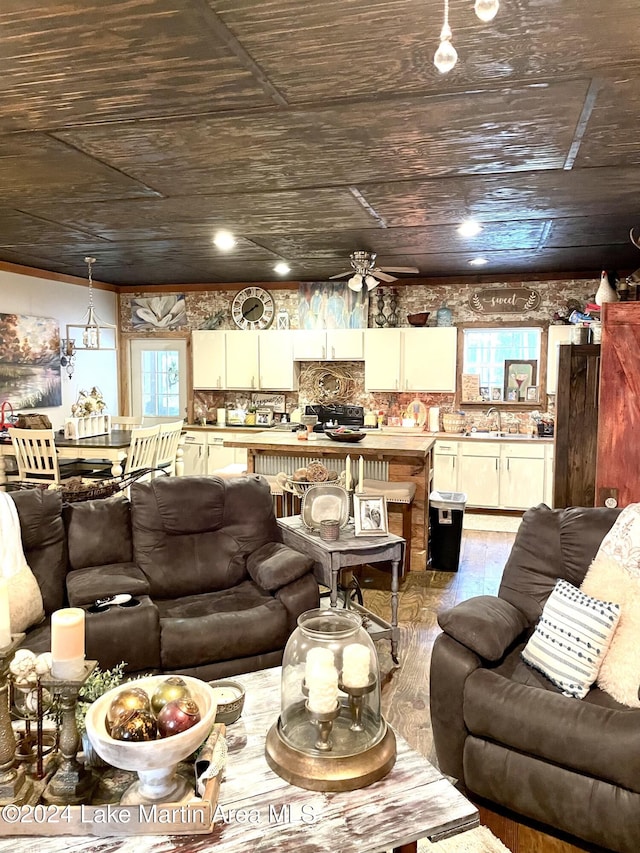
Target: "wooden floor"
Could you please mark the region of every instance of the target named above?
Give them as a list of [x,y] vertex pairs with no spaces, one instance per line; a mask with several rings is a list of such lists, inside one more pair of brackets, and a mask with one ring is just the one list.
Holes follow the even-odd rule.
[[[392,662],[388,641],[377,642],[383,688],[382,695],[384,716],[413,747],[437,766],[432,737],[429,713],[429,669],[432,646],[439,629],[437,623],[438,612],[476,595],[496,594],[503,568],[514,539],[514,533],[483,531],[463,531],[459,572],[449,573],[426,570],[424,552],[413,552],[411,556],[411,570],[402,582],[399,597],[399,666]],[[489,810],[480,808],[481,820],[514,853],[572,853],[594,850],[587,846],[576,846]],[[390,611],[390,574],[372,567],[365,567],[355,572],[363,591],[365,606],[388,620]]]

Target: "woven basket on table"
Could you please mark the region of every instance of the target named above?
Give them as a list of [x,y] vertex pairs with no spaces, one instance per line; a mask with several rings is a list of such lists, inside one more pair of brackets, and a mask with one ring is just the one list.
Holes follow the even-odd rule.
[[453,413],[446,413],[442,415],[443,428],[445,432],[454,433],[459,433],[463,431],[465,426],[465,416]]

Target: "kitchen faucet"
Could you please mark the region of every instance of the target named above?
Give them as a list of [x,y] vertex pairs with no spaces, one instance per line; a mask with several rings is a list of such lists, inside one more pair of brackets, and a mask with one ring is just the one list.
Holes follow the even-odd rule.
[[499,410],[495,407],[490,407],[487,412],[487,416],[494,414],[498,417],[497,418],[498,434],[501,435],[502,433],[501,418],[501,414]]

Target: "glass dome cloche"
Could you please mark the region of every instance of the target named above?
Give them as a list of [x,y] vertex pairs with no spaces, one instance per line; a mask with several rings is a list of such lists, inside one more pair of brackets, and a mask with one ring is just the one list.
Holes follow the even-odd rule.
[[376,650],[359,614],[349,609],[320,608],[303,613],[284,650],[281,686],[281,714],[268,733],[265,751],[268,765],[286,781],[306,789],[324,791],[345,791],[363,787],[385,776],[395,763],[396,747],[394,735],[381,714],[380,677]]

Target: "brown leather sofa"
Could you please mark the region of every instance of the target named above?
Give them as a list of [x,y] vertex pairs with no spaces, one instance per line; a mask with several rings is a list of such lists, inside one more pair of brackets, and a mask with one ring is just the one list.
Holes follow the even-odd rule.
[[[208,679],[280,665],[284,647],[300,613],[319,605],[318,585],[313,576],[311,559],[281,543],[268,483],[257,475],[228,479],[213,477],[172,477],[132,485],[130,500],[123,496],[63,505],[58,492],[33,490],[12,493],[19,515],[25,555],[41,587],[47,621],[29,630],[24,645],[38,652],[50,649],[49,614],[66,605],[86,608],[86,655],[106,668],[125,660],[129,672],[150,671],[177,672]],[[94,600],[121,593],[132,594],[132,606],[113,605],[95,612]]]
[[438,615],[442,632],[435,641],[431,663],[430,688],[431,721],[440,771],[455,778],[473,798],[502,806],[510,812],[613,851],[636,853],[640,850],[640,710],[621,705],[595,686],[583,700],[564,696],[550,681],[524,663],[520,654],[558,577],[579,586],[604,536],[614,522],[620,510],[603,508],[575,508],[552,510],[542,505],[526,511],[504,570],[498,595],[474,597]]

